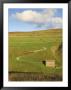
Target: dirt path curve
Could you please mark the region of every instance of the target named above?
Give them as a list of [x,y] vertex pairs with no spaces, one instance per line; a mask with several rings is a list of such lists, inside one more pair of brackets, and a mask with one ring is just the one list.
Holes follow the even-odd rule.
[[[28,51],[30,52],[37,53],[38,52],[48,50],[46,49],[48,48],[44,47],[41,49],[36,50],[32,51]],[[21,57],[25,57],[23,56],[19,56],[15,58],[17,59],[15,60],[19,60]]]

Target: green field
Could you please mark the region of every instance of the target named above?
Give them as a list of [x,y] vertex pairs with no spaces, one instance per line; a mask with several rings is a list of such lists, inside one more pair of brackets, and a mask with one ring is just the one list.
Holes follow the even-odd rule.
[[[41,74],[45,76],[46,75],[45,79],[43,77],[42,81],[44,80],[58,80],[56,81],[62,80],[62,47],[59,46],[62,44],[62,30],[60,29],[56,30],[58,29],[53,29],[51,30],[44,30],[40,31],[24,32],[9,32],[9,79],[11,80],[24,80],[23,77],[24,79],[24,77],[28,79],[25,80],[36,80],[37,79],[33,79],[31,77],[34,77],[35,73],[36,73],[37,76],[36,77],[40,76],[41,77],[42,77]],[[44,61],[47,59],[48,60],[55,60],[55,65],[57,65],[53,68],[54,67],[47,67],[41,62]],[[22,79],[20,79],[20,75],[18,74],[22,73],[22,78]],[[24,76],[24,73],[27,73],[26,75],[26,77]],[[54,79],[51,79],[51,77],[54,77]],[[32,73],[31,75],[29,74],[28,73]],[[13,74],[15,73],[15,75],[11,75]],[[37,75],[38,73],[41,75]],[[30,77],[29,78],[28,77],[28,76],[32,76]],[[49,78],[46,78],[47,77]],[[39,81],[39,78],[38,79]]]

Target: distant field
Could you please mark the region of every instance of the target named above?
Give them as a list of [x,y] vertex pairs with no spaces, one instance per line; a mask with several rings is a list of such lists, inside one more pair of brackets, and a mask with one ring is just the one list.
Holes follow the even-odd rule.
[[[20,81],[23,80],[41,80],[41,79],[46,81],[47,79],[47,81],[52,80],[62,80],[62,50],[61,52],[62,48],[62,46],[59,50],[59,46],[61,45],[62,41],[62,30],[60,29],[56,30],[57,29],[52,30],[45,30],[41,31],[25,32],[9,32],[9,80],[18,80],[18,77]],[[48,60],[55,60],[55,64],[56,66],[55,68],[49,67],[47,67],[41,62],[47,59]],[[33,77],[35,76],[34,73],[38,73],[40,74],[41,72],[43,75],[43,77],[44,78],[39,79],[38,77],[40,76],[37,74],[36,75],[37,78]],[[24,73],[26,73],[26,78],[28,79],[24,79]],[[19,75],[20,74],[22,74],[22,80]],[[29,74],[27,73],[32,73],[31,75]],[[42,77],[42,75],[41,74],[40,77]],[[28,76],[28,74],[29,75],[29,79]],[[54,79],[51,78],[54,77]],[[19,71],[19,74],[18,73]],[[36,79],[33,79],[34,78]]]

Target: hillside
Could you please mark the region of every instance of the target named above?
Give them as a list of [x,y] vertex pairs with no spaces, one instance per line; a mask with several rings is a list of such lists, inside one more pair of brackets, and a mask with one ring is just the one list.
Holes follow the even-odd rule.
[[[53,29],[51,30],[43,30],[39,31],[27,32],[9,32],[9,72],[11,73],[15,72],[14,73],[20,72],[21,73],[28,73],[26,72],[33,73],[41,73],[45,75],[46,73],[49,78],[51,75],[52,78],[53,74],[56,79],[54,80],[60,80],[61,77],[62,79],[62,53],[60,52],[62,48],[60,46],[62,42],[62,30],[60,29]],[[47,67],[41,62],[45,60],[55,60],[55,68],[54,68]],[[51,79],[47,79],[49,80]]]

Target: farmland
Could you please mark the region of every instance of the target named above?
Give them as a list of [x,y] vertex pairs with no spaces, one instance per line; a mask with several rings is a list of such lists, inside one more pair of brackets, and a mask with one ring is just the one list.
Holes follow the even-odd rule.
[[[51,80],[55,81],[58,80],[56,81],[61,81],[62,79],[62,48],[63,47],[59,48],[62,43],[62,30],[60,29],[54,29],[50,30],[43,30],[28,32],[9,32],[8,36],[9,38],[8,42],[9,44],[9,80],[23,81],[27,80],[28,81],[33,81],[31,80],[38,81],[53,81]],[[46,60],[55,60],[55,65],[54,69],[53,67],[47,67],[41,62]]]

